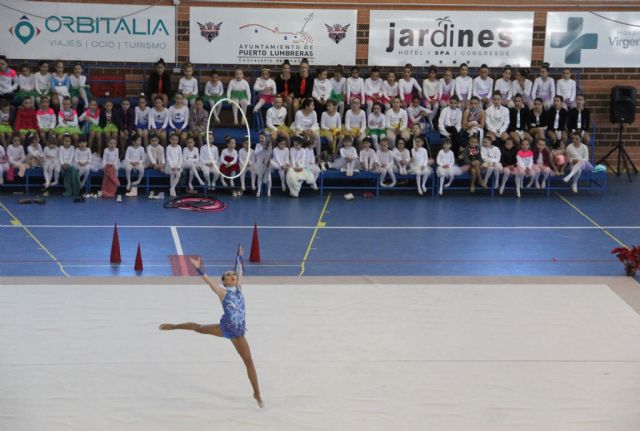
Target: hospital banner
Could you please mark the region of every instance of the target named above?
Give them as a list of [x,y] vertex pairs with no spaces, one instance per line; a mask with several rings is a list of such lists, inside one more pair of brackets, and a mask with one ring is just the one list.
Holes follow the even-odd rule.
[[640,67],[640,12],[625,11],[623,12],[547,12],[547,18],[544,59],[553,67],[604,67],[609,68]]
[[50,59],[104,61],[124,61],[151,62],[163,58],[169,62],[175,61],[175,11],[173,7],[166,7],[135,5],[37,2],[14,0],[8,2],[11,8],[0,4],[0,52],[10,58],[29,59]]
[[351,65],[355,64],[356,45],[356,10],[321,10],[238,8],[190,7],[190,60],[197,63],[266,64],[281,64],[286,58],[293,64],[297,64],[305,57],[311,64],[332,65],[338,64]]
[[485,63],[490,67],[500,67],[508,64],[512,66],[530,66],[533,37],[533,12],[522,12],[472,11],[468,12],[450,11],[406,11],[372,10],[370,16],[369,48],[368,63],[372,65],[389,66],[399,66],[408,63],[418,66],[448,66],[457,67],[463,62],[475,68]]

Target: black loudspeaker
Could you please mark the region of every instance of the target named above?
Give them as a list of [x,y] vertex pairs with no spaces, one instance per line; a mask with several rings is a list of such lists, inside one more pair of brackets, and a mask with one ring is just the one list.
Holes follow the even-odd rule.
[[629,86],[616,86],[611,89],[610,100],[610,121],[613,123],[625,123],[632,124],[635,120],[637,91],[636,88]]

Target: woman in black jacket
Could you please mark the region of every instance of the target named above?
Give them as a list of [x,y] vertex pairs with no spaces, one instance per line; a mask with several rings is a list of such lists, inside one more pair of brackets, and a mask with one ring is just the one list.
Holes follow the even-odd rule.
[[568,113],[567,128],[570,133],[576,133],[580,135],[584,144],[589,146],[590,138],[589,130],[591,126],[590,121],[590,112],[588,108],[585,108],[585,100],[583,95],[576,95],[576,107],[572,108]]
[[295,97],[295,90],[297,83],[297,79],[291,75],[291,66],[288,60],[283,61],[281,74],[275,78],[277,94],[281,96],[287,111],[288,123],[291,123],[293,119],[293,101]]
[[156,96],[162,97],[165,106],[168,106],[169,99],[172,95],[171,84],[171,75],[166,69],[166,65],[163,59],[160,59],[156,64],[156,69],[149,74],[147,86],[147,94],[151,94],[151,100],[154,100]]
[[309,72],[309,64],[307,59],[303,58],[299,66],[299,74],[295,77],[294,86],[294,96],[292,113],[295,119],[295,114],[299,108],[299,104],[304,100],[308,98],[312,98],[312,96],[314,81]]
[[114,122],[119,130],[120,138],[120,148],[125,148],[130,136],[134,132],[135,126],[135,111],[128,99],[123,99],[120,106],[116,106],[114,110]]
[[314,80],[311,76],[309,72],[309,64],[307,59],[302,59],[299,68],[299,73],[297,77],[296,83],[296,87],[294,91],[297,98],[302,99],[311,98],[313,89]]

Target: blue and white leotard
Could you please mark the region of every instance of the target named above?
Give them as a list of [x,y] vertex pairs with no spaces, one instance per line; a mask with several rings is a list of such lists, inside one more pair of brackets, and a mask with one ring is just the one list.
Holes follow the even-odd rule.
[[226,287],[226,293],[222,303],[224,313],[220,320],[220,327],[225,338],[235,338],[244,336],[246,331],[245,320],[245,301],[241,290],[236,287]]

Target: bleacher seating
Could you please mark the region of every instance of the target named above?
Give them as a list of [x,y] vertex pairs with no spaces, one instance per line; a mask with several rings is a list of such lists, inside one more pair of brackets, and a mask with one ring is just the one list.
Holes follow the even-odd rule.
[[[98,65],[90,65],[85,67],[88,85],[95,87],[93,94],[101,104],[105,100],[104,91],[110,88],[115,103],[119,103],[123,97],[128,97],[134,107],[138,101],[136,96],[145,91],[148,74],[155,67],[148,63],[127,63],[125,68],[124,64],[104,62]],[[392,188],[384,188],[379,185],[379,175],[360,172],[349,178],[341,172],[329,170],[321,173],[318,182],[321,196],[325,190],[342,190],[350,189],[375,191],[376,196],[383,190],[415,190],[415,177],[410,175],[406,176],[396,176],[400,183]],[[225,87],[233,77],[235,67],[231,65],[194,65],[195,75],[200,83],[201,94],[209,77],[210,71],[216,68]],[[26,176],[11,183],[5,181],[4,188],[24,188],[26,193],[40,187],[39,181],[43,176],[41,168],[28,169]],[[585,173],[580,178],[580,189],[586,188],[604,193],[606,189],[606,173]],[[246,135],[246,129],[242,127],[214,127],[215,142],[222,148],[225,136],[232,136],[239,144]],[[143,186],[147,193],[154,187],[168,187],[168,175],[147,169]],[[264,129],[264,113],[269,106],[264,106],[261,112],[252,112],[251,107],[248,116],[252,125],[251,140],[257,142],[257,133]],[[548,196],[552,191],[562,191],[570,189],[569,185],[563,182],[560,177],[550,177],[545,185],[544,190]],[[442,140],[439,131],[430,131],[426,134],[429,144],[430,156],[434,158],[441,146]],[[456,178],[449,190],[467,190],[470,174],[464,174]],[[253,83],[260,73],[259,66],[245,69],[245,76],[253,88]],[[87,190],[98,186],[102,175],[100,171],[91,174],[86,186]],[[595,159],[595,145],[597,126],[593,122],[590,145],[590,156],[593,164]],[[435,196],[437,187],[437,178],[434,173],[429,180],[428,187]],[[172,74],[172,85],[177,87],[180,74]],[[361,67],[361,76],[368,76],[368,67]],[[119,74],[115,72],[124,68],[128,69],[132,73]],[[258,96],[254,91],[252,105],[257,102]],[[230,109],[230,104],[225,103],[223,108],[226,112]],[[512,179],[507,186],[507,190],[514,188]],[[167,64],[167,68],[171,71],[174,65]],[[119,175],[124,178],[124,171],[120,169]],[[576,80],[579,85],[579,74],[575,74]],[[275,183],[279,181],[278,176],[274,174]],[[417,75],[421,75],[420,69],[416,68]],[[495,194],[495,190],[490,189],[491,196]]]
[[[357,172],[351,177],[347,177],[344,173],[334,170],[329,170],[321,173],[318,180],[319,193],[322,197],[327,190],[348,190],[373,191],[377,197],[381,191],[416,190],[415,181],[415,176],[411,175],[402,176],[396,175],[399,184],[392,188],[380,187],[379,174],[364,172]],[[14,182],[6,182],[0,188],[17,189],[23,189],[26,194],[32,193],[34,189],[40,191],[43,183],[43,172],[41,168],[32,168],[27,170],[25,176],[21,179],[16,176]],[[607,176],[605,172],[583,172],[579,181],[580,191],[589,190],[604,194],[607,186]],[[169,189],[169,175],[147,168],[143,181],[139,187],[147,194],[153,189]],[[522,193],[544,193],[548,196],[554,191],[570,191],[570,185],[562,181],[562,176],[549,176],[544,188],[540,190],[533,188],[529,189],[523,188]],[[100,188],[103,174],[102,170],[91,173],[85,185],[86,194]],[[462,190],[468,190],[469,173],[457,177],[447,191]],[[432,195],[436,194],[438,179],[437,175],[433,173],[426,184]],[[275,171],[272,175],[274,191],[279,184],[279,178]],[[508,191],[515,189],[513,176],[504,188]],[[125,176],[125,169],[120,169],[118,175],[123,185]],[[194,183],[194,188],[207,194],[206,187],[200,186]],[[496,189],[490,188],[486,191],[492,196],[498,193]],[[218,183],[215,189],[227,189],[232,188],[222,186]],[[62,188],[61,180],[56,188]],[[182,183],[180,188],[187,188]],[[484,190],[478,187],[478,192]],[[401,184],[406,181],[406,185]]]

